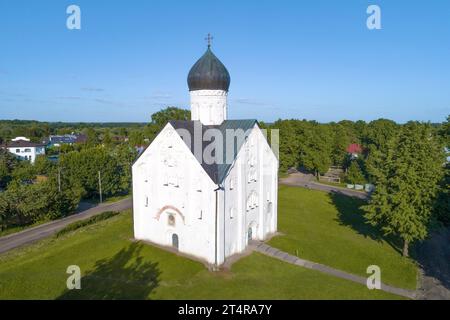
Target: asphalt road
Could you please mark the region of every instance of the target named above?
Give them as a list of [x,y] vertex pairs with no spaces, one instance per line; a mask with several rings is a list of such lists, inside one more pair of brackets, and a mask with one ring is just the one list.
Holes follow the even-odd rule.
[[74,222],[86,219],[106,211],[120,211],[132,208],[132,198],[128,198],[117,202],[112,203],[102,204],[80,212],[65,218],[53,221],[34,227],[12,234],[0,238],[0,254],[23,245],[28,244],[52,235],[56,233],[68,225]]
[[368,199],[368,194],[364,192],[361,192],[349,189],[341,188],[318,183],[311,181],[310,175],[305,175],[301,173],[292,173],[288,177],[280,179],[280,183],[285,185],[302,187],[304,188],[318,190],[331,193],[331,192],[341,194],[348,196],[355,197],[362,199]]

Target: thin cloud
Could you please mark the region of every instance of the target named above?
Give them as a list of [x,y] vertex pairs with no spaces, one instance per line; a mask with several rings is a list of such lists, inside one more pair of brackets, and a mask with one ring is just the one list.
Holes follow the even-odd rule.
[[65,100],[79,100],[82,98],[78,96],[59,96],[61,97],[56,97],[56,99]]
[[168,92],[162,91],[155,91],[149,96],[144,97],[145,99],[156,100],[163,100],[172,98],[172,94]]
[[272,104],[265,102],[249,98],[237,98],[232,100],[234,103],[250,105],[255,106],[274,107],[274,108],[276,107]]
[[87,86],[89,87],[82,87],[81,89],[82,91],[91,92],[101,92],[106,91],[102,88],[95,87],[91,87]]

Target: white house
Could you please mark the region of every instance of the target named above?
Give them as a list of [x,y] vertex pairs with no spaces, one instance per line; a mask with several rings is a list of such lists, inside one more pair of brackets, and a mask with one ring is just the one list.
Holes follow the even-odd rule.
[[133,180],[133,197],[134,235],[136,239],[148,241],[160,245],[173,247],[184,253],[197,257],[214,266],[220,266],[228,256],[244,251],[250,240],[263,240],[277,231],[277,185],[278,161],[256,120],[227,120],[227,100],[230,78],[228,71],[213,53],[208,45],[206,53],[198,60],[189,72],[188,83],[191,99],[191,121],[170,121],[132,166]]
[[24,137],[17,137],[1,146],[6,149],[11,153],[15,155],[20,159],[29,161],[32,163],[34,163],[37,156],[40,155],[45,155],[45,145],[37,143],[30,142],[30,140]]

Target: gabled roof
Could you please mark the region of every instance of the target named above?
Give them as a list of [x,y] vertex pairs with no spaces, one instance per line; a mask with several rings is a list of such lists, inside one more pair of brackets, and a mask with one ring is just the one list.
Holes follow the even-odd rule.
[[87,136],[83,134],[68,134],[64,135],[51,135],[49,138],[49,142],[53,144],[61,144],[68,143],[66,144],[73,143],[81,143],[86,141],[87,140]]
[[[202,125],[200,121],[170,121],[169,123],[176,129],[184,129],[188,131],[192,137],[191,145],[188,145],[187,141],[184,141],[195,157],[194,142],[194,129],[197,125],[202,131],[202,136],[201,138],[202,144],[201,152],[202,156],[205,149],[212,141],[203,141],[203,135],[207,129],[218,129],[222,134],[224,146],[223,147],[223,161],[219,163],[208,164],[201,160],[201,165],[205,171],[213,181],[216,184],[222,183],[238,154],[240,149],[253,128],[257,121],[253,119],[249,120],[226,120],[220,125]],[[233,154],[229,157],[232,157],[233,161],[227,163],[226,133],[228,129],[235,130],[243,130],[245,139],[234,139],[234,149]]]
[[16,141],[12,141],[2,145],[2,147],[7,148],[16,148],[33,147],[42,147],[46,146],[44,144],[29,142],[31,141],[22,140],[18,140]]
[[362,148],[359,144],[353,143],[354,144],[350,144],[347,148],[346,151],[349,153],[356,154],[360,154],[362,152]]

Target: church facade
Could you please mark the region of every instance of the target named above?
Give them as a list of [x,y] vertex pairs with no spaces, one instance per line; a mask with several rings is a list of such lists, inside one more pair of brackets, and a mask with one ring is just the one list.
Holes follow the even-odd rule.
[[193,65],[188,76],[188,83],[191,99],[191,121],[170,121],[132,166],[133,182],[133,201],[134,235],[137,240],[148,241],[159,245],[173,247],[182,252],[199,258],[214,266],[219,266],[231,255],[242,252],[251,240],[263,240],[277,231],[277,209],[278,161],[257,121],[252,119],[246,120],[227,120],[227,101],[230,78],[228,71],[208,46],[206,53]]

